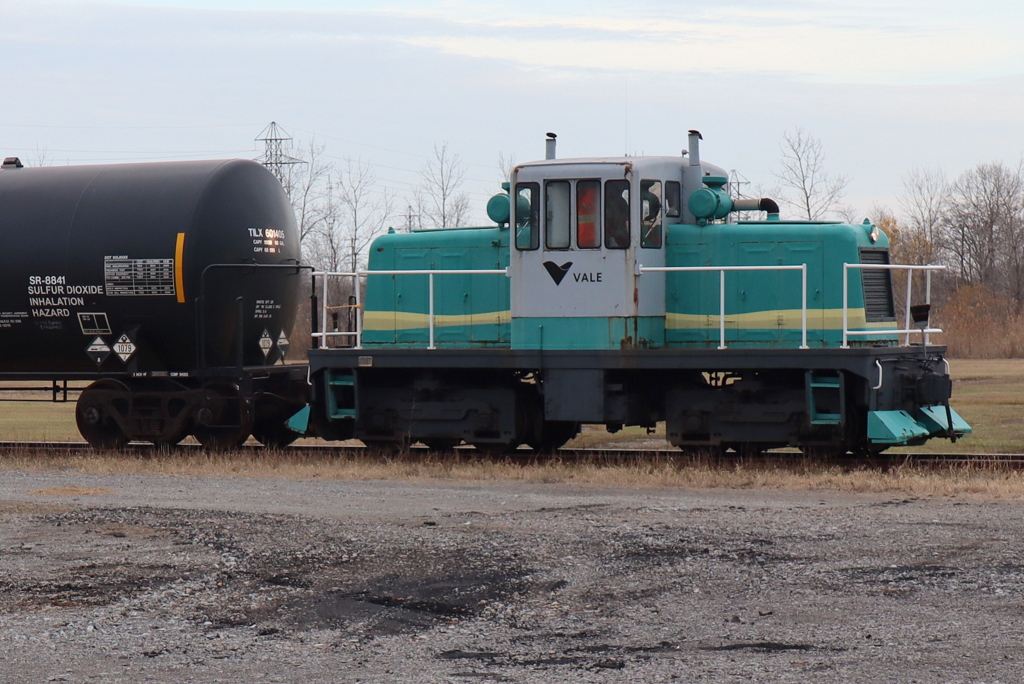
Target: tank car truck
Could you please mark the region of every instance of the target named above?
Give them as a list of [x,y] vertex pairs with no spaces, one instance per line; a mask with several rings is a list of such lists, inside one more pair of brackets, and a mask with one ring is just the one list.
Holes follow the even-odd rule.
[[[310,428],[327,439],[357,438],[369,444],[403,445],[418,441],[439,449],[465,442],[487,451],[504,451],[525,444],[539,450],[557,448],[575,436],[583,424],[649,427],[665,421],[668,442],[679,447],[752,453],[784,445],[827,454],[869,454],[938,437],[954,440],[972,430],[949,404],[952,386],[943,347],[929,343],[928,302],[913,303],[914,321],[897,316],[893,295],[893,272],[926,280],[932,267],[891,266],[888,239],[875,225],[781,220],[773,200],[733,200],[726,170],[700,159],[700,134],[692,130],[683,155],[557,159],[554,134],[549,134],[546,159],[517,166],[504,190],[487,204],[493,226],[385,234],[372,243],[364,294],[358,287],[352,304],[326,302],[328,280],[359,276],[316,274],[317,342],[309,354],[312,388]],[[331,324],[333,305],[362,311],[351,330]],[[763,220],[737,220],[737,212],[756,212]]]
[[83,437],[96,448],[118,448],[131,439],[171,445],[192,434],[207,448],[228,448],[239,445],[251,434],[268,444],[281,444],[295,438],[284,422],[306,404],[306,367],[283,366],[302,285],[298,237],[291,205],[276,178],[260,164],[243,160],[26,168],[10,157],[0,170],[0,234],[5,244],[0,278],[0,380],[89,381],[77,402],[76,420]]

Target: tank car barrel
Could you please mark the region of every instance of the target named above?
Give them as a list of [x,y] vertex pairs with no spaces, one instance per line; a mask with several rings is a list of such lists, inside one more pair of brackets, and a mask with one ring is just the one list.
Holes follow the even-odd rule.
[[[302,284],[298,235],[291,203],[277,179],[264,166],[248,160],[209,161],[30,168],[8,163],[0,172],[0,230],[5,238],[5,268],[0,273],[0,343],[11,352],[0,358],[0,376],[14,378],[29,375],[95,380],[80,396],[76,416],[82,434],[94,446],[115,447],[135,438],[172,445],[190,433],[211,447],[230,447],[254,432],[281,440],[277,427],[306,402],[305,389],[291,390],[290,370],[274,368],[287,353]],[[271,393],[288,399],[269,400]]]

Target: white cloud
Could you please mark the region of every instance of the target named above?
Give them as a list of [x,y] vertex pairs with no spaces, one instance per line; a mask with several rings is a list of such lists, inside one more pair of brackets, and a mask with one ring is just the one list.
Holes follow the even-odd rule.
[[1024,103],[1020,10],[1006,5],[1000,12],[938,3],[863,1],[853,11],[821,2],[645,2],[639,11],[619,3],[439,3],[299,2],[300,12],[282,0],[245,2],[193,3],[216,10],[145,6],[143,1],[118,5],[0,2],[0,85],[6,104],[0,116],[0,155],[47,148],[56,162],[244,155],[254,147],[252,139],[272,118],[301,139],[317,135],[334,157],[359,156],[381,166],[378,175],[402,193],[417,181],[417,171],[436,142],[448,140],[470,165],[474,199],[481,204],[497,188],[496,154],[515,153],[521,162],[542,155],[544,131],[558,131],[562,157],[632,153],[678,154],[689,127],[704,131],[707,158],[768,186],[782,131],[797,124],[825,141],[831,171],[852,176],[852,201],[865,209],[875,198],[891,205],[901,175],[909,166],[943,164],[952,176],[976,163],[1000,158],[1014,163],[1024,148]]

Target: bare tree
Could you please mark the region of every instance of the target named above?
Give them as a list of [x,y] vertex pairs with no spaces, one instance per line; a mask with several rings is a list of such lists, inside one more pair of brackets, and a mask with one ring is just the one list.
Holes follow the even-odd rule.
[[46,147],[41,147],[37,144],[31,159],[30,166],[39,167],[50,166],[52,162],[51,155]]
[[324,146],[311,140],[306,147],[298,150],[298,157],[304,162],[285,166],[282,175],[282,184],[292,203],[299,231],[300,241],[305,244],[308,237],[321,230],[324,224],[332,221],[336,206],[331,197],[330,182],[333,165],[324,158]]
[[439,146],[435,145],[434,156],[421,170],[421,184],[416,190],[415,200],[419,209],[419,214],[436,227],[447,228],[464,225],[469,213],[469,196],[460,190],[465,174],[465,169],[458,154],[450,151],[446,141]]
[[963,284],[982,285],[1013,298],[1019,305],[1024,303],[1024,181],[1020,165],[1015,169],[1007,168],[999,162],[980,165],[962,174],[951,185],[942,224],[948,238],[946,244],[949,261]]
[[902,181],[903,191],[898,197],[905,218],[900,257],[904,263],[925,264],[936,262],[943,240],[943,229],[949,191],[949,184],[943,171],[937,168],[931,170],[915,168],[904,174]]
[[499,153],[497,164],[499,172],[501,178],[501,182],[510,182],[511,180],[512,172],[515,168],[517,164],[517,157],[515,153],[513,153],[506,157],[504,153]]
[[790,206],[803,218],[814,220],[825,218],[829,214],[843,214],[850,211],[842,203],[849,181],[845,176],[834,176],[828,173],[825,167],[825,155],[823,146],[820,140],[806,133],[801,128],[795,128],[793,132],[787,131],[783,133],[781,170],[774,174],[786,194],[781,198],[784,203]]
[[365,251],[374,238],[383,233],[387,228],[387,222],[394,216],[394,197],[386,188],[378,189],[376,176],[372,167],[367,163],[347,158],[344,165],[334,176],[332,186],[339,210],[339,220],[336,228],[340,237],[339,245],[343,247],[342,257],[348,262],[347,267],[354,272],[361,266]]

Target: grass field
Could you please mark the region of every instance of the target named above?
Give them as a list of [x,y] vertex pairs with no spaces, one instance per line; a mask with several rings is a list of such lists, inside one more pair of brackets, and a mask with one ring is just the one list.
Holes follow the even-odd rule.
[[947,441],[934,440],[914,451],[930,452],[981,453],[1024,453],[1024,359],[1005,359],[1001,360],[951,360],[951,372],[954,379],[953,397],[950,403],[974,428],[974,433],[951,447]]

